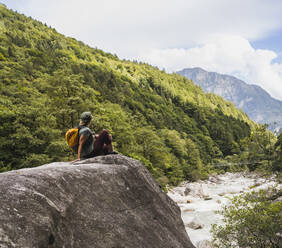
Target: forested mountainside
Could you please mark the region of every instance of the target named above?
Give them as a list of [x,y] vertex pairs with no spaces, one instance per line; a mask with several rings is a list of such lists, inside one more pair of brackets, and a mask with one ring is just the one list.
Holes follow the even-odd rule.
[[197,85],[198,85],[207,93],[214,93],[235,104],[239,108],[243,110],[250,118],[256,122],[269,125],[269,129],[278,133],[282,130],[282,102],[271,97],[267,92],[257,85],[250,85],[232,76],[219,74],[214,72],[208,72],[200,68],[187,68],[177,72],[177,73],[193,81]]
[[245,148],[240,141],[250,139],[251,127],[256,127],[242,111],[237,110],[234,105],[213,94],[204,94],[200,87],[196,86],[190,81],[177,74],[167,74],[147,64],[119,60],[116,56],[88,46],[72,38],[68,38],[58,33],[53,29],[33,19],[9,10],[0,4],[0,167],[1,171],[35,166],[54,161],[71,160],[74,156],[67,147],[64,138],[66,130],[76,125],[82,111],[92,111],[94,118],[91,128],[97,132],[104,128],[108,129],[113,135],[115,149],[120,153],[141,160],[162,185],[169,183],[176,184],[185,179],[203,178],[212,167],[212,163],[227,156],[239,155]]

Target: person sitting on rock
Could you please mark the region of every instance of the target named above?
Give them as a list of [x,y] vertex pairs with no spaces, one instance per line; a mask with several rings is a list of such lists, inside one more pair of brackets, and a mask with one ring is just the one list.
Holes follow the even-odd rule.
[[79,145],[78,143],[77,151],[78,159],[74,160],[73,162],[79,161],[79,160],[93,157],[101,155],[116,154],[118,153],[113,150],[112,141],[112,137],[110,133],[106,130],[104,129],[101,133],[97,135],[88,127],[93,117],[91,113],[92,112],[83,112],[81,115],[80,119],[79,128]]

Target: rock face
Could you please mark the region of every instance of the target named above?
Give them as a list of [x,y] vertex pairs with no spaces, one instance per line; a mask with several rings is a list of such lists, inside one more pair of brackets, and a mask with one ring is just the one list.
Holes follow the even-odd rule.
[[219,74],[214,72],[208,72],[200,68],[189,68],[181,70],[177,73],[187,78],[192,80],[197,85],[201,86],[206,93],[213,93],[223,97],[225,99],[234,103],[237,107],[242,109],[253,120],[259,123],[265,123],[270,124],[269,128],[273,131],[278,133],[282,131],[282,101],[277,100],[273,98],[264,90],[258,86],[248,84],[243,81],[236,78],[232,76]]
[[75,164],[67,163],[54,163],[35,168],[18,170],[0,174],[0,248],[7,248],[64,248],[148,248],[185,248],[194,247],[190,241],[181,218],[179,208],[161,189],[144,166],[137,161],[120,155],[108,155],[81,161]]

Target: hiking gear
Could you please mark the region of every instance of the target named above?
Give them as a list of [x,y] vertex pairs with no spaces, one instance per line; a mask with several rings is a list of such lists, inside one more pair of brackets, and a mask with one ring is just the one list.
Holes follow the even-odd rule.
[[91,121],[93,117],[91,113],[92,112],[83,112],[81,115],[80,119],[85,123],[87,123]]
[[79,132],[81,128],[79,125],[78,127],[72,128],[67,131],[65,135],[65,138],[68,145],[72,151],[76,152],[75,149],[75,147],[77,147],[79,143]]

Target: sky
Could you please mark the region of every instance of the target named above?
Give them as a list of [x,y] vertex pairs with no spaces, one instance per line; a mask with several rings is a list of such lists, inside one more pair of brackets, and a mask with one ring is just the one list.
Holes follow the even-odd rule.
[[73,37],[91,46],[116,54],[119,58],[146,62],[165,70],[170,73],[186,68],[200,67],[206,70],[235,76],[243,80],[247,83],[259,85],[273,97],[282,101],[282,0],[130,0],[0,0],[9,8],[41,21],[67,36]]

